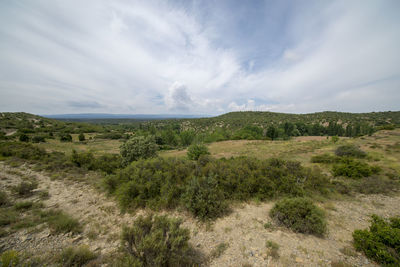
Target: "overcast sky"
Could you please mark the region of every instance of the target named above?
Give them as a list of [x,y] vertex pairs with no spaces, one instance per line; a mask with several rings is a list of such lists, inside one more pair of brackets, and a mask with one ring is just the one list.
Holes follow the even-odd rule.
[[252,110],[303,113],[331,110],[357,112],[400,110],[400,0],[288,1],[244,1],[204,0],[200,1],[62,0],[33,1],[1,0],[0,5],[0,111],[23,111],[38,114],[83,113],[125,113],[218,114],[239,110]]

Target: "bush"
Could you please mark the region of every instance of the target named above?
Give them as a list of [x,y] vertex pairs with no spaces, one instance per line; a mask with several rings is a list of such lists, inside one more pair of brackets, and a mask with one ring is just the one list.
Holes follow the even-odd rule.
[[135,137],[131,137],[128,141],[121,145],[120,150],[121,155],[123,159],[123,164],[127,165],[132,162],[140,159],[144,159],[148,158],[155,157],[157,153],[157,144],[156,144],[153,136],[146,136],[148,137],[140,136]]
[[19,266],[20,262],[20,258],[18,252],[14,250],[8,250],[1,254],[0,260],[1,266],[8,267],[14,267]]
[[206,155],[210,154],[207,147],[203,144],[195,144],[190,146],[189,146],[187,154],[189,159],[192,160],[198,160],[201,155]]
[[365,194],[388,194],[395,191],[399,190],[400,185],[398,181],[395,181],[387,179],[377,176],[371,176],[354,182],[353,186],[354,190],[360,193]]
[[9,204],[9,200],[7,195],[6,192],[5,192],[1,190],[0,191],[0,206],[5,206]]
[[339,158],[333,155],[331,155],[327,153],[324,153],[326,154],[316,155],[311,158],[311,162],[314,163],[321,163],[328,164],[337,162],[339,159]]
[[17,157],[22,159],[33,160],[39,160],[44,158],[48,155],[45,151],[45,150],[31,144],[16,142],[1,142],[0,145],[0,155],[7,157],[11,157],[12,156]]
[[21,134],[19,137],[19,141],[24,142],[29,142],[30,140],[29,136],[25,134]]
[[43,136],[34,136],[32,139],[33,144],[34,143],[37,143],[46,142],[45,137]]
[[31,208],[34,204],[32,201],[23,201],[21,202],[16,202],[14,205],[14,209],[17,210],[26,210]]
[[75,164],[78,167],[84,167],[89,170],[93,170],[95,158],[91,152],[83,152],[79,153],[73,149],[71,157],[71,162]]
[[353,233],[354,245],[357,250],[363,252],[369,258],[383,265],[392,266],[400,266],[400,217],[394,217],[386,220],[374,214],[372,217],[371,225],[368,230],[355,230]]
[[63,142],[72,142],[72,136],[69,134],[61,134],[60,137],[60,141]]
[[50,211],[41,212],[40,216],[43,219],[47,222],[52,231],[53,232],[58,234],[61,233],[66,233],[70,232],[74,234],[82,232],[82,227],[78,220],[63,212],[58,210],[48,210]]
[[189,183],[186,190],[185,194],[183,196],[183,202],[188,210],[197,217],[203,220],[216,218],[227,212],[228,206],[225,201],[224,194],[218,186],[217,180],[211,175],[204,177],[193,177]]
[[88,247],[84,246],[79,246],[81,247],[69,247],[63,250],[59,256],[58,258],[58,262],[64,267],[78,267],[86,265],[88,263],[93,260],[97,258],[97,255],[91,251]]
[[[242,157],[244,158],[218,159],[208,158],[204,161],[200,160],[196,162],[185,159],[171,158],[157,158],[133,162],[125,168],[117,171],[115,175],[109,175],[104,180],[104,184],[108,192],[116,196],[122,209],[132,209],[146,207],[155,209],[164,208],[171,209],[180,205],[186,207],[187,202],[186,198],[188,190],[194,190],[196,183],[193,177],[197,177],[197,182],[205,183],[206,177],[216,184],[217,197],[222,192],[224,200],[243,200],[254,199],[263,200],[284,195],[289,196],[302,196],[306,194],[327,194],[330,185],[328,178],[317,169],[304,168],[297,162],[276,159],[264,160]],[[201,189],[198,193],[208,194]],[[203,190],[211,190],[209,187]]]
[[78,137],[79,141],[81,142],[85,141],[85,135],[82,133],[80,133]]
[[333,166],[332,171],[334,176],[345,176],[351,178],[359,178],[371,176],[373,174],[379,173],[381,169],[379,167],[375,166],[371,166],[364,162],[363,162],[349,158],[342,158],[339,163]]
[[191,266],[189,255],[191,249],[188,242],[190,237],[189,230],[181,228],[181,220],[164,216],[153,216],[151,215],[146,217],[140,216],[136,219],[131,227],[124,227],[122,233],[122,244],[133,260],[131,266]]
[[31,181],[33,182],[22,182],[16,186],[14,186],[13,185],[12,190],[20,196],[27,196],[32,194],[32,191],[38,187],[38,183],[35,181]]
[[353,157],[360,158],[365,158],[367,154],[358,147],[354,145],[341,145],[343,146],[339,146],[335,151],[335,154],[338,156],[342,157],[343,156]]
[[324,212],[319,208],[313,204],[311,200],[304,198],[288,198],[277,202],[273,208],[270,212],[270,216],[275,219],[278,223],[283,225],[291,229],[296,232],[311,234],[322,236],[326,231],[326,221]]

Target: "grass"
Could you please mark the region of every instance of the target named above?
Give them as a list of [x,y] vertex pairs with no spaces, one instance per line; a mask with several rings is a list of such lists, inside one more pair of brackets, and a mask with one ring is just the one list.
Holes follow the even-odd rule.
[[228,249],[229,245],[228,243],[223,242],[221,243],[220,243],[211,251],[210,256],[212,258],[218,258]]
[[274,259],[278,259],[279,257],[279,248],[280,246],[276,242],[269,240],[266,241],[266,245],[268,252],[267,250],[268,255],[269,255]]
[[83,229],[83,228],[79,221],[71,216],[61,211],[57,210],[51,210],[49,211],[41,212],[40,216],[47,221],[48,224],[53,233],[59,234],[62,233],[66,233],[70,232],[74,234],[81,233]]
[[89,247],[83,246],[79,246],[81,247],[69,247],[63,250],[59,256],[58,258],[58,262],[64,267],[71,267],[84,266],[90,262],[91,261],[97,258],[97,255],[88,248]]
[[76,150],[78,152],[86,152],[90,151],[97,155],[102,155],[108,153],[114,153],[119,154],[119,148],[122,142],[118,140],[98,139],[87,140],[85,143],[79,142],[77,138],[77,134],[73,136],[73,142],[62,142],[57,139],[50,139],[45,143],[41,143],[37,145],[49,152],[53,151],[64,152],[68,156],[72,155],[72,150]]

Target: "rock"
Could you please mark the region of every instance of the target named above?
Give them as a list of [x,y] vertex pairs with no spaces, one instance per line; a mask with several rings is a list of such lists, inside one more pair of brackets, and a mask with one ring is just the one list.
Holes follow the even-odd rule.
[[304,261],[302,258],[296,257],[295,261],[298,263],[303,263]]
[[83,237],[82,236],[78,236],[74,238],[73,238],[72,242],[75,243],[80,241],[80,239],[81,241]]
[[364,262],[365,265],[368,265],[369,264],[369,260],[367,259],[365,259]]

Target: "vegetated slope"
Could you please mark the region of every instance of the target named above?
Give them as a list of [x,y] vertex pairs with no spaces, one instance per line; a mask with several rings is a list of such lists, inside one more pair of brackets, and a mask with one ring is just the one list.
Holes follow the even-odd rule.
[[390,112],[392,111],[384,112],[358,113],[334,112],[330,111],[306,114],[294,114],[270,112],[259,112],[247,111],[245,112],[231,112],[216,117],[208,118],[194,119],[178,120],[181,124],[198,129],[222,127],[227,127],[232,129],[236,129],[251,124],[260,126],[277,125],[286,122],[296,123],[315,124],[313,123],[323,124],[331,122],[336,122],[340,124],[347,124],[364,123],[376,126],[391,124],[400,125],[400,111]]
[[9,112],[0,113],[0,131],[7,135],[11,135],[18,132],[18,134],[25,133],[61,133],[59,132],[68,133],[95,132],[100,132],[104,130],[102,126],[93,125],[85,123],[65,122],[60,121],[22,112],[13,113]]

